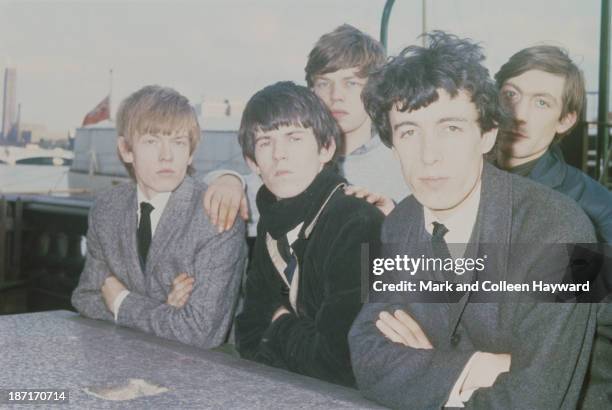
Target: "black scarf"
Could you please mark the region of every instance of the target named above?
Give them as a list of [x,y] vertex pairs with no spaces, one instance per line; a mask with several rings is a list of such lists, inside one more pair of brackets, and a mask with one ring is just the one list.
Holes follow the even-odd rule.
[[301,222],[305,222],[304,226],[308,225],[315,216],[324,202],[335,187],[342,183],[346,183],[345,179],[338,175],[336,171],[331,167],[326,166],[315,178],[311,184],[301,193],[294,197],[279,200],[263,185],[257,193],[256,203],[260,213],[260,218],[259,222],[268,233],[276,240],[299,225]]

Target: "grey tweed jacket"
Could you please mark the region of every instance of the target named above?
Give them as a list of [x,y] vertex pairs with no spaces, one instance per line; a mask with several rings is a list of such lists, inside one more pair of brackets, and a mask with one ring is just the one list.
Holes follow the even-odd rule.
[[[470,357],[477,351],[511,354],[511,370],[499,376],[492,387],[478,389],[465,404],[467,408],[506,409],[572,409],[576,407],[587,370],[596,326],[596,308],[591,304],[511,303],[472,303],[469,291],[457,303],[370,303],[364,305],[349,334],[349,342],[353,367],[359,387],[366,397],[395,408],[436,409],[444,406],[455,383]],[[553,190],[528,180],[496,169],[486,163],[483,172],[481,198],[476,224],[470,243],[495,245],[498,252],[496,260],[489,260],[488,279],[495,281],[521,276],[521,284],[544,275],[554,274],[541,262],[557,263],[559,258],[546,258],[548,251],[565,247],[547,247],[545,244],[595,242],[595,234],[590,221],[574,202]],[[382,236],[383,248],[389,243],[396,243],[401,253],[416,256],[432,254],[419,243],[424,231],[423,208],[412,196],[400,203],[384,222]],[[420,325],[435,348],[428,350],[410,348],[387,339],[374,325],[382,310],[392,312],[397,308],[406,310]],[[560,264],[567,266],[568,258]]]
[[[231,325],[246,254],[243,223],[236,223],[230,231],[219,234],[205,215],[202,205],[202,195],[206,186],[188,175],[180,186],[172,193],[156,229],[147,258],[145,271],[141,268],[137,248],[137,192],[135,183],[124,184],[113,188],[97,196],[89,215],[86,262],[79,283],[72,296],[72,304],[85,317],[113,321],[113,316],[105,304],[100,290],[106,277],[113,273],[131,292],[120,305],[117,324],[203,348],[211,348],[223,343]],[[186,305],[179,310],[165,303],[175,277],[183,271],[195,278],[194,288]]]

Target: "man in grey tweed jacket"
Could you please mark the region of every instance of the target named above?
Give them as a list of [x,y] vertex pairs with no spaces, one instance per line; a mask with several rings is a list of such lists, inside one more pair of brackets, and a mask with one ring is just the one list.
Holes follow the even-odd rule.
[[[115,187],[98,195],[89,215],[86,262],[78,286],[72,296],[72,303],[81,314],[91,318],[111,321],[165,338],[204,348],[215,347],[224,342],[231,324],[245,259],[244,224],[238,223],[229,231],[219,233],[203,212],[201,200],[206,185],[185,174],[200,134],[196,118],[186,98],[172,90],[151,85],[133,94],[123,102],[118,114],[119,153],[136,181]],[[143,224],[143,202],[152,205],[151,220]],[[141,232],[148,231],[149,241],[145,250],[142,245]],[[162,131],[136,130],[142,123]]]
[[[384,222],[382,236],[384,256],[393,258],[397,255],[456,259],[460,257],[489,256],[483,271],[472,269],[462,273],[424,272],[429,280],[466,284],[505,281],[523,284],[539,279],[551,284],[563,281],[570,258],[566,244],[595,241],[594,229],[584,212],[572,201],[549,188],[499,170],[484,162],[483,156],[494,146],[498,125],[505,120],[496,98],[497,91],[481,61],[484,57],[478,45],[438,31],[429,35],[427,47],[409,47],[370,78],[363,99],[385,142],[394,146],[413,195],[401,201]],[[431,304],[406,292],[364,305],[349,334],[351,357],[358,386],[367,397],[394,408],[431,409],[445,407],[459,407],[497,409],[576,408],[587,372],[596,328],[596,310],[593,304],[554,304],[535,302],[530,295],[510,293],[494,295],[470,290],[453,294],[427,295]],[[446,246],[446,242],[464,245],[460,248]],[[536,295],[554,301],[554,295]]]

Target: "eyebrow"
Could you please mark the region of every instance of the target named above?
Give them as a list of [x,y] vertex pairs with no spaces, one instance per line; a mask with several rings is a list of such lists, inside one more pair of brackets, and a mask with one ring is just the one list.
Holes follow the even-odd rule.
[[393,129],[395,131],[399,128],[403,126],[414,126],[418,127],[418,124],[414,122],[410,121],[402,121],[394,126]]
[[[555,101],[559,100],[556,98],[551,94],[547,92],[537,92],[532,94],[534,96],[544,97],[549,98]],[[510,81],[507,81],[502,88],[508,85],[518,90],[519,92],[524,94],[524,90],[523,90],[518,86]]]
[[[439,124],[447,122],[468,122],[470,121],[466,118],[460,117],[447,117],[439,119],[435,124]],[[419,127],[419,124],[416,123],[411,121],[403,121],[403,122],[396,124],[393,128],[394,131],[403,126],[412,126]]]
[[302,134],[306,131],[303,129],[298,128],[298,129],[291,130],[283,134],[284,136],[288,136],[296,134]]
[[[366,77],[362,77],[358,76],[356,73],[351,75],[343,77],[342,76],[342,80],[345,80],[356,79],[362,80]],[[326,77],[326,74],[322,74],[314,77],[315,81],[318,80],[332,80],[328,77]]]
[[435,123],[439,124],[447,122],[466,122],[470,121],[466,118],[462,117],[444,117],[446,118],[442,118]]

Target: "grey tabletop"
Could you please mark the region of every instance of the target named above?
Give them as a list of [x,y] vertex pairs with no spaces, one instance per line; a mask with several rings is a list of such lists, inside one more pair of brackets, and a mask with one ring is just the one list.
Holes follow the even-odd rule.
[[[105,322],[86,319],[66,310],[40,313],[0,316],[0,389],[61,389],[70,391],[69,403],[58,408],[215,408],[289,408],[380,408],[373,403],[361,397],[358,391],[251,362],[218,352],[206,351],[113,325]],[[126,400],[130,395],[140,396]]]

